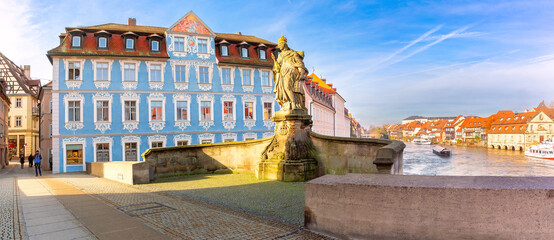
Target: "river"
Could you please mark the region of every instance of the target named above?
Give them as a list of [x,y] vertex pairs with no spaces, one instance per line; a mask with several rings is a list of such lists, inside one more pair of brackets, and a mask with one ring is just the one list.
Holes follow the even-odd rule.
[[417,145],[406,142],[406,147],[404,151],[404,164],[403,173],[406,175],[440,175],[463,176],[554,176],[554,160],[539,159],[525,156],[523,152],[517,151],[458,146],[448,146],[452,151],[452,157],[439,157],[432,152],[432,147],[437,145]]

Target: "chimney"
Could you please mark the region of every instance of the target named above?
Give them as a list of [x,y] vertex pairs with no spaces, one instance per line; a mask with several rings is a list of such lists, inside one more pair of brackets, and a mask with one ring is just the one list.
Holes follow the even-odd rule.
[[62,44],[65,37],[65,35],[59,35],[60,42],[60,46]]
[[129,18],[128,21],[128,25],[131,26],[136,26],[136,18]]
[[242,33],[240,32],[235,33],[238,35],[242,35]]
[[24,75],[29,79],[31,79],[30,75],[30,71],[31,69],[30,65],[24,65]]

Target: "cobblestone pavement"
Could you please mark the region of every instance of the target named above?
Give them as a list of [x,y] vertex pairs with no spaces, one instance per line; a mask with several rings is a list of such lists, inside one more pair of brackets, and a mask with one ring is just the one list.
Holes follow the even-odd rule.
[[254,174],[240,173],[242,174],[205,174],[174,177],[157,179],[155,182],[143,185],[136,185],[140,188],[146,188],[157,191],[167,191],[174,194],[199,201],[230,208],[236,210],[294,225],[303,226],[304,220],[304,214],[305,182],[298,183],[264,180],[258,180]]
[[112,181],[83,174],[62,174],[54,176],[58,179],[70,184],[84,192],[94,196],[132,216],[139,218],[149,225],[177,239],[331,239],[311,232],[295,226],[284,224],[279,222],[258,217],[242,212],[197,201],[163,191],[157,191],[152,188],[130,186]]
[[0,179],[0,239],[14,239],[14,208],[13,210],[14,202],[14,180],[12,176],[8,177],[2,176]]

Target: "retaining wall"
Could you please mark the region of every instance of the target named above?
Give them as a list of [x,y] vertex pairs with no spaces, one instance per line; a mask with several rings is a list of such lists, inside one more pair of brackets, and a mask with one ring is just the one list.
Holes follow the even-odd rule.
[[146,162],[130,161],[115,161],[111,162],[93,162],[87,163],[87,173],[96,176],[101,177],[120,182],[133,185],[134,184],[144,184],[149,183],[150,179],[149,168],[148,164]]
[[[262,152],[271,141],[272,137],[262,139],[236,142],[181,146],[149,149],[143,154],[145,160],[153,170],[155,175],[203,170],[211,172],[220,169],[228,169],[255,172],[257,168],[257,164],[261,159]],[[318,163],[318,177],[327,174],[366,173],[402,174],[402,156],[405,145],[400,141],[376,139],[366,139],[331,137],[313,133],[311,134],[317,153],[316,159]]]
[[349,174],[345,175],[326,175],[308,182],[306,186],[305,213],[305,226],[311,230],[328,234],[343,239],[554,239],[554,177],[523,177],[407,176],[372,174]]

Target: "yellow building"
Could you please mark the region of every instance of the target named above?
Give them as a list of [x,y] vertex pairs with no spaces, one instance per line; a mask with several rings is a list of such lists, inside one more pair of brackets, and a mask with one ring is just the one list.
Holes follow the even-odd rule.
[[30,75],[30,66],[26,65],[23,69],[12,62],[2,55],[4,60],[0,62],[0,70],[2,70],[4,83],[6,87],[6,92],[10,100],[11,104],[7,121],[8,125],[8,157],[15,159],[22,154],[27,158],[32,153],[39,149],[39,122],[38,93],[40,86],[40,80],[31,80]]

